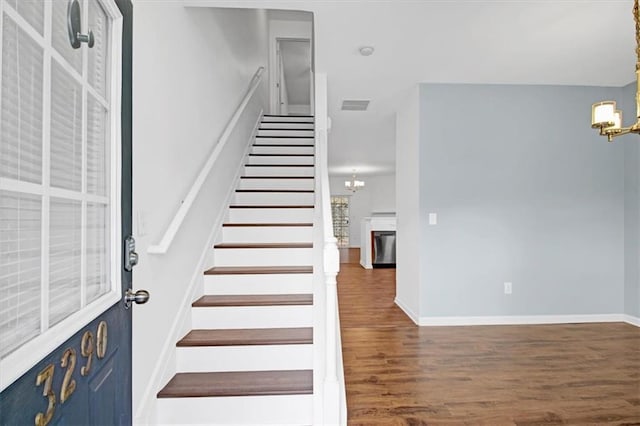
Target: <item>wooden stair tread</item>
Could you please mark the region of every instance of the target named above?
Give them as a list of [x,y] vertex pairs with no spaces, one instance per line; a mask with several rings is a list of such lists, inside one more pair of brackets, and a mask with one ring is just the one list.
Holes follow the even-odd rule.
[[[281,138],[292,138],[309,139],[313,139],[316,137],[314,136],[306,136],[286,135],[257,135],[256,138],[270,138],[274,139]],[[261,129],[264,130],[279,130],[277,129]]]
[[260,208],[264,208],[269,209],[274,208],[284,208],[282,209],[289,208],[314,208],[314,206],[312,205],[230,205],[229,208],[243,209]]
[[230,329],[214,330],[202,329],[192,330],[177,343],[177,347],[223,346],[228,346],[271,345],[304,344],[309,344],[313,343],[313,330],[310,326],[303,328],[277,328],[255,329]]
[[212,267],[204,272],[205,275],[234,275],[257,274],[259,275],[264,274],[308,274],[313,273],[313,266],[243,266],[241,267]]
[[269,294],[267,295],[206,295],[195,301],[192,305],[194,307],[220,307],[243,306],[282,306],[305,305],[313,305],[313,294],[279,294],[273,295]]
[[156,395],[160,398],[206,397],[243,396],[280,395],[313,394],[313,370],[283,370],[281,371],[227,372],[181,373],[176,374],[162,390]]
[[225,223],[221,226],[226,227],[309,227],[313,226],[313,223]]
[[314,145],[312,144],[253,144],[253,146],[260,147],[290,147],[292,148],[297,147],[314,147]]
[[241,179],[314,179],[314,176],[241,176]]
[[234,192],[247,193],[314,193],[314,190],[304,189],[238,189]]
[[215,244],[213,248],[220,249],[276,249],[299,248],[313,248],[313,243],[295,243],[281,242],[279,243],[223,243]]
[[314,167],[314,165],[310,164],[246,164],[245,167]]
[[263,117],[278,117],[297,118],[313,118],[316,116],[312,115],[308,115],[290,114],[285,114],[287,115],[279,114],[263,114]]
[[311,154],[279,153],[250,153],[249,156],[258,157],[313,157],[314,155],[315,154]]
[[[265,128],[263,127],[259,127],[258,130],[288,131],[312,131],[316,130],[312,128],[311,129],[307,128],[291,128],[287,127],[279,128],[273,128],[269,127]],[[312,124],[310,123],[303,123],[297,122],[297,124]],[[271,124],[268,122],[264,122],[266,123],[260,123],[263,124]]]

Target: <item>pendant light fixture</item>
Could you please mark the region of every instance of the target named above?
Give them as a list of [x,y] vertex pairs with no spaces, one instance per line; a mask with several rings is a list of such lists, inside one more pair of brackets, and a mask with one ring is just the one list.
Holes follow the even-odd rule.
[[345,181],[345,189],[350,191],[354,193],[358,190],[364,188],[366,182],[359,180],[356,179],[356,172],[354,168],[352,178],[353,179]]
[[640,133],[640,21],[638,0],[634,0],[633,12],[635,23],[636,47],[637,62],[636,63],[636,78],[637,82],[636,99],[636,123],[627,127],[623,127],[623,112],[617,109],[615,101],[604,101],[596,103],[592,105],[592,128],[599,129],[600,135],[605,136],[611,142],[615,137],[631,133]]

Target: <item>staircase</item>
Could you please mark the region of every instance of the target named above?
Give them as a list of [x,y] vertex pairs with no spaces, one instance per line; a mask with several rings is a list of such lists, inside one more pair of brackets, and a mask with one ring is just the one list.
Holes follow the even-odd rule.
[[314,117],[290,116],[264,116],[221,231],[221,241],[214,246],[215,267],[204,272],[204,295],[192,304],[192,330],[177,343],[176,352],[177,373],[158,394],[158,422],[164,424],[313,424],[313,350],[312,239],[314,204]]

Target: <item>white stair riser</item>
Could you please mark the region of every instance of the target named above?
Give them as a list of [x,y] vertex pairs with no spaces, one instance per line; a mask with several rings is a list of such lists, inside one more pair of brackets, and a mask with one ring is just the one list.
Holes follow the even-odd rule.
[[215,249],[214,258],[214,262],[216,266],[303,266],[313,264],[313,248],[304,248],[248,249],[233,249]]
[[204,294],[211,295],[230,295],[295,294],[308,294],[312,293],[313,274],[239,274],[235,275],[204,275]]
[[245,166],[245,176],[314,176],[314,167],[312,166],[297,167],[275,166],[269,166],[265,167],[259,166]]
[[314,157],[310,156],[248,156],[248,164],[268,164],[272,165],[279,164],[283,165],[292,164],[314,165]]
[[292,344],[288,345],[258,345],[203,347],[178,347],[176,355],[178,372],[212,372],[235,371],[301,370],[313,368],[313,352],[311,344]]
[[305,178],[301,179],[290,178],[289,179],[265,178],[261,179],[258,178],[254,179],[240,179],[239,189],[305,189],[310,190],[314,189],[314,179]]
[[314,205],[314,193],[286,192],[236,192],[233,204],[238,205]]
[[313,423],[313,395],[275,395],[271,396],[227,397],[177,398],[158,398],[158,424],[194,424],[223,425],[240,424],[263,425],[271,424],[278,425],[308,425]]
[[310,137],[314,136],[314,130],[290,130],[266,129],[261,129],[257,131],[257,136],[267,136],[276,137],[285,136]]
[[313,305],[295,305],[291,306],[221,307],[196,307],[192,309],[192,328],[197,329],[229,329],[262,328],[307,327],[312,327],[312,319]]
[[228,222],[233,223],[308,223],[313,222],[313,208],[231,208],[229,211],[229,218]]
[[260,129],[292,129],[313,130],[314,128],[314,123],[294,122],[265,122],[263,121],[260,126]]
[[313,230],[312,226],[263,227],[247,227],[223,226],[222,242],[227,243],[269,243],[274,242],[278,243],[282,242],[309,243],[313,241]]
[[267,146],[255,145],[252,149],[252,153],[259,154],[314,154],[315,150],[314,146]]
[[283,121],[292,122],[313,122],[315,117],[307,116],[302,116],[288,115],[286,116],[263,116],[261,121],[262,123],[271,122],[285,122]]
[[255,137],[255,145],[274,144],[299,145],[305,145],[314,144],[314,138],[307,137],[303,138],[297,137],[285,137],[287,138],[279,137]]

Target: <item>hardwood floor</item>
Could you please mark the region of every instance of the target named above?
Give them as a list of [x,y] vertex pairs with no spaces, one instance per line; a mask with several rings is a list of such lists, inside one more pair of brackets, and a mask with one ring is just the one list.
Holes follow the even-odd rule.
[[342,258],[355,263],[342,263],[338,282],[349,425],[542,425],[561,424],[584,425],[640,425],[640,328],[621,323],[520,326],[416,327],[393,302],[395,291],[395,269],[364,270],[351,253]]

